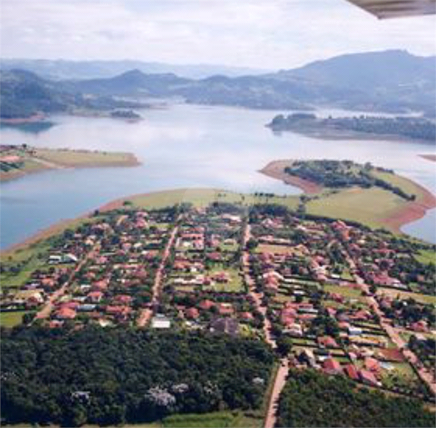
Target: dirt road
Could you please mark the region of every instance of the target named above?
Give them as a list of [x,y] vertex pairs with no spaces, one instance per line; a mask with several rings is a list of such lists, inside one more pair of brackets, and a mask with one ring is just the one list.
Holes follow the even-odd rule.
[[[152,307],[156,306],[159,301],[159,295],[161,291],[166,262],[169,256],[177,234],[178,230],[177,224],[173,229],[171,233],[170,238],[165,248],[163,253],[161,262],[157,270],[152,290],[152,299],[151,303]],[[148,323],[151,318],[153,314],[153,310],[149,308],[144,308],[141,312],[137,320],[137,327],[144,327]],[[177,222],[180,220],[178,218]]]

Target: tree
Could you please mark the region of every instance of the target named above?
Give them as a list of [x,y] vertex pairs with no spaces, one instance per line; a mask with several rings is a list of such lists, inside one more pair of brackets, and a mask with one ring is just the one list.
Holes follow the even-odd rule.
[[277,351],[278,351],[280,355],[284,357],[288,355],[292,348],[293,344],[292,339],[285,335],[283,335],[278,338],[276,342],[277,344]]

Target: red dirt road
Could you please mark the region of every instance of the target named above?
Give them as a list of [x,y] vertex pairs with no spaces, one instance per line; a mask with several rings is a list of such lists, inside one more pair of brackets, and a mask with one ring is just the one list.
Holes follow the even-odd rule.
[[[168,258],[176,236],[178,231],[178,226],[175,226],[171,233],[170,238],[164,250],[161,262],[156,273],[155,279],[152,290],[152,301],[151,303],[152,307],[159,303],[159,296],[161,289],[165,267],[166,262]],[[153,312],[151,308],[147,308],[142,310],[140,316],[138,317],[137,324],[138,327],[144,327],[148,323],[152,316]],[[177,222],[180,220],[178,218]]]

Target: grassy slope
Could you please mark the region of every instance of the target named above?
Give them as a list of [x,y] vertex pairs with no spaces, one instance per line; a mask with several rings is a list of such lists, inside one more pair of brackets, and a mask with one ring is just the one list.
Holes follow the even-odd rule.
[[319,199],[308,202],[307,207],[308,213],[312,214],[357,221],[371,227],[379,227],[386,226],[381,221],[403,207],[406,203],[403,199],[396,195],[380,188],[373,187],[369,189],[354,188],[346,189],[334,194],[323,196]]

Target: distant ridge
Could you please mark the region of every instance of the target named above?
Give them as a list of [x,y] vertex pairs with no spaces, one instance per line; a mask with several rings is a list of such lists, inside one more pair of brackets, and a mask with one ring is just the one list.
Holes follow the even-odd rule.
[[[299,68],[260,75],[248,75],[232,77],[219,74],[200,79],[192,79],[180,76],[174,73],[145,73],[140,69],[134,68],[112,77],[80,80],[74,79],[55,81],[44,79],[44,87],[55,92],[61,92],[76,98],[86,94],[86,100],[98,97],[126,96],[144,99],[151,98],[175,98],[198,104],[239,106],[260,109],[289,110],[308,110],[318,107],[330,107],[364,111],[399,113],[407,113],[413,111],[423,112],[427,117],[435,117],[436,79],[436,57],[420,57],[401,50],[389,50],[389,51],[349,54],[311,63]],[[11,83],[2,78],[2,105],[13,107],[13,102],[22,102],[16,94],[11,98]]]

